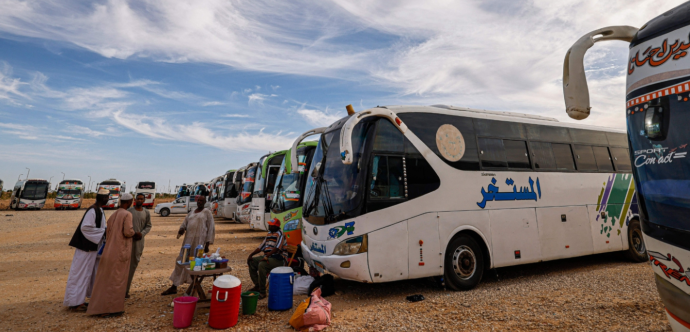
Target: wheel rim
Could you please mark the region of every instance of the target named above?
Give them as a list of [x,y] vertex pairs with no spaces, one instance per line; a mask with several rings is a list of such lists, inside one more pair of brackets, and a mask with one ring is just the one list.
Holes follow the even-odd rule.
[[645,255],[646,251],[646,249],[640,230],[636,229],[632,231],[632,245],[634,249],[637,253],[641,255]]
[[476,270],[476,258],[474,253],[471,248],[465,245],[460,245],[455,251],[453,255],[453,265],[454,271],[459,278],[465,280],[469,279],[475,274]]

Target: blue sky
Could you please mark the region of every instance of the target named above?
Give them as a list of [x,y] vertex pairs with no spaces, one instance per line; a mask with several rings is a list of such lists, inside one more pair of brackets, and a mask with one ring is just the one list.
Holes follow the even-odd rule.
[[[424,1],[197,1],[31,1],[8,0],[0,2],[0,178],[8,188],[30,167],[32,177],[61,179],[63,171],[67,177],[98,181],[113,177],[130,183],[151,179],[163,185],[207,180],[257,159],[266,152],[287,148],[296,136],[311,128],[326,125],[345,115],[345,105],[352,104],[358,111],[378,105],[442,104],[547,115],[569,122],[564,110],[561,87],[562,61],[567,50],[582,34],[607,25],[639,25],[682,2],[678,1]],[[624,74],[628,47],[623,43],[597,44],[586,57],[593,113],[586,123],[624,129]]]

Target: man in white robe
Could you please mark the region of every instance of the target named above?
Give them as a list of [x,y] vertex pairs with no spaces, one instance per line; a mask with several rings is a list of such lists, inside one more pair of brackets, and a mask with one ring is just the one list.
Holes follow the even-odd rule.
[[98,190],[95,204],[88,208],[74,234],[69,245],[75,248],[75,252],[68,277],[63,304],[73,310],[85,310],[87,305],[85,302],[85,297],[90,297],[96,273],[99,250],[103,247],[104,237],[106,226],[106,219],[102,207],[108,203],[109,195],[109,191],[105,189]]

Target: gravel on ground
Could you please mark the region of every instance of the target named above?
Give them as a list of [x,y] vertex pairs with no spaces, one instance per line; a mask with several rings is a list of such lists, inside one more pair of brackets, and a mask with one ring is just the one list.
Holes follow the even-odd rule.
[[[440,288],[430,279],[409,280],[380,284],[367,284],[336,279],[336,294],[327,298],[332,304],[333,313],[331,331],[439,331],[443,330],[494,331],[564,330],[571,331],[670,331],[653,279],[653,273],[648,264],[628,262],[617,252],[487,271],[481,284],[472,291],[454,292]],[[146,247],[132,286],[131,298],[126,301],[126,313],[122,317],[102,319],[68,311],[61,305],[74,249],[68,243],[84,211],[43,211],[0,211],[0,249],[3,253],[0,268],[0,330],[74,331],[79,330],[113,331],[132,330],[172,330],[173,309],[169,306],[175,296],[160,296],[161,292],[170,286],[169,277],[182,242],[175,236],[184,216],[176,215],[164,218],[152,213],[153,230],[146,236]],[[232,274],[240,278],[245,291],[253,286],[247,272],[246,257],[262,241],[263,233],[249,230],[248,226],[221,219],[216,219],[216,240],[211,249],[221,248],[221,253],[231,260]],[[294,310],[275,312],[267,310],[267,300],[261,300],[254,316],[240,316],[236,331],[290,331],[288,321]],[[207,324],[209,309],[199,309],[190,330],[210,330]],[[405,296],[422,293],[426,300],[413,303],[406,301]],[[306,296],[295,296],[295,306]],[[210,280],[204,287],[210,291]]]

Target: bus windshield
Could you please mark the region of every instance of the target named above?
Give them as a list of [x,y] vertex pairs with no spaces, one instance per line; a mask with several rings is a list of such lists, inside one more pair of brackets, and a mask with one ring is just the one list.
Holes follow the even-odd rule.
[[690,103],[673,95],[668,95],[643,104],[641,110],[628,113],[628,131],[633,155],[632,159],[634,176],[641,201],[640,206],[650,222],[667,227],[680,230],[690,231],[690,220],[686,217],[690,211],[690,158],[685,157],[690,148],[690,133],[685,126],[690,120]]
[[250,202],[251,200],[254,184],[258,165],[250,168],[246,171],[246,175],[244,180],[244,184],[242,190],[242,192],[239,203],[242,204]]
[[225,193],[224,196],[226,198],[233,198],[237,197],[237,192],[233,178],[235,173],[234,172],[232,173],[228,173],[226,176],[224,186]]
[[[314,151],[313,147],[300,147],[297,151],[298,169],[298,173],[285,173],[285,163],[288,158],[283,159],[276,181],[274,192],[275,196],[271,206],[271,210],[275,215],[286,211],[300,207],[303,197],[303,192],[307,178],[306,173],[306,163],[310,161]],[[308,155],[305,154],[308,148]]]
[[36,200],[45,199],[47,194],[48,187],[48,183],[27,183],[22,191],[21,198],[26,199],[32,200]]
[[254,197],[264,197],[264,188],[266,181],[266,174],[262,174],[262,170],[264,163],[268,161],[265,159],[269,156],[265,156],[260,159],[256,170],[255,183],[253,187],[254,191]]
[[137,188],[138,189],[155,189],[155,183],[153,182],[139,182]]
[[309,223],[317,225],[329,224],[358,216],[361,212],[364,192],[367,163],[361,161],[368,134],[373,136],[374,122],[365,119],[356,125],[352,133],[353,161],[349,166],[341,161],[339,141],[340,129],[325,133],[321,138],[316,149],[310,169],[306,187],[306,196],[304,204],[304,215]]
[[78,197],[81,193],[81,190],[77,189],[59,189],[57,193],[57,195],[58,197],[66,195],[70,195]]
[[190,196],[190,191],[188,186],[181,186],[179,189],[177,197],[183,197]]

